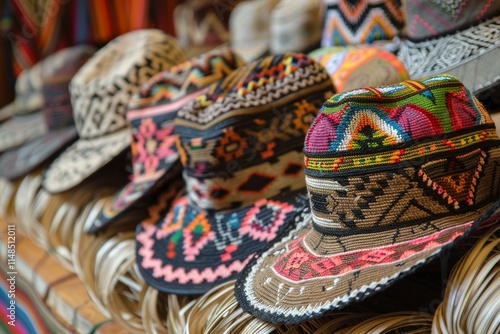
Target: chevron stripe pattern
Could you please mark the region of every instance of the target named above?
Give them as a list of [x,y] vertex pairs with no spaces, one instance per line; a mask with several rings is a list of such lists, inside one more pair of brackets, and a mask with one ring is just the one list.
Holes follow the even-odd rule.
[[143,85],[138,95],[132,99],[131,104],[128,108],[139,108],[146,105],[151,106],[166,103],[173,102],[195,91],[202,89],[219,80],[224,78],[238,68],[244,65],[244,61],[229,48],[223,47],[208,52],[187,62],[171,67],[168,71],[164,71],[160,73]]
[[324,0],[326,8],[323,32],[321,45],[324,47],[329,46],[340,46],[364,44],[369,44],[379,40],[389,40],[398,35],[400,30],[404,25],[404,18],[402,10],[401,0]]

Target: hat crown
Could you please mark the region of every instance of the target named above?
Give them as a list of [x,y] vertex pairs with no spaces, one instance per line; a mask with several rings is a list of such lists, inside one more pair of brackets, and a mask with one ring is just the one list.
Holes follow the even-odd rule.
[[138,182],[142,179],[151,179],[152,176],[160,174],[170,165],[178,159],[178,154],[176,148],[173,122],[178,110],[205,90],[211,84],[225,77],[244,64],[242,59],[228,48],[220,48],[209,52],[173,67],[156,75],[144,84],[131,100],[127,114],[127,118],[132,127],[132,134],[131,139],[134,182]]
[[143,29],[129,32],[116,38],[94,54],[72,79],[70,85],[71,99],[76,127],[81,138],[87,139],[94,138],[109,134],[126,127],[126,111],[130,99],[146,81],[156,74],[174,65],[187,60],[175,39],[156,29]]
[[397,85],[375,88],[364,88],[336,95],[324,103],[323,108],[308,132],[305,144],[306,181],[309,192],[315,227],[334,233],[349,233],[398,223],[415,224],[432,216],[451,215],[461,210],[472,210],[497,197],[499,192],[498,183],[500,174],[490,169],[500,162],[498,148],[500,141],[496,133],[494,124],[485,109],[457,79],[447,74],[414,81],[406,81]]
[[69,84],[72,77],[79,69],[96,51],[94,47],[87,45],[80,45],[60,50],[44,60],[41,73],[42,81],[43,85],[42,90],[44,98],[43,111],[44,117],[49,129],[54,130],[74,125],[73,116],[69,92]]
[[305,135],[310,124],[326,95],[332,92],[332,84],[323,68],[309,57],[303,54],[287,54],[267,57],[239,69],[180,110],[175,121],[176,131],[180,137],[178,145],[184,167],[184,175],[188,186],[189,198],[196,204],[207,209],[218,209],[235,207],[253,202],[261,198],[268,198],[286,190],[295,190],[305,187],[302,176],[303,162],[302,148]]

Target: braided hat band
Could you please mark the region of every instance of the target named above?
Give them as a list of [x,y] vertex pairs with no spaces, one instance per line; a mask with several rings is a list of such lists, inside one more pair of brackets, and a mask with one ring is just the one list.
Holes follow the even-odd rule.
[[144,221],[136,231],[138,264],[144,278],[151,285],[160,290],[172,293],[189,294],[204,293],[214,286],[235,278],[238,273],[253,256],[269,247],[287,233],[294,226],[298,214],[308,205],[303,170],[303,143],[306,132],[325,98],[333,93],[333,85],[325,69],[305,54],[290,54],[268,57],[251,63],[237,70],[180,110],[174,122],[179,139],[177,144],[183,166],[187,193],[179,195],[166,215],[157,220],[155,225]]
[[358,301],[388,286],[398,279],[417,268],[468,234],[500,206],[500,142],[493,122],[484,108],[456,78],[445,74],[416,81],[407,81],[391,86],[359,89],[334,96],[324,103],[323,108],[308,132],[305,143],[305,172],[311,207],[310,227],[296,233],[296,239],[279,244],[248,265],[240,276],[236,289],[236,296],[244,309],[267,321],[294,323],[320,316],[329,310],[341,308],[352,301]]

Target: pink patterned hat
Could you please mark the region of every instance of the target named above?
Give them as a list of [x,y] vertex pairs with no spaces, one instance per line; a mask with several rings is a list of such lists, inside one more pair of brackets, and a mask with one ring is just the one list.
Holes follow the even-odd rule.
[[128,210],[141,205],[147,204],[147,199],[174,177],[180,178],[179,174],[181,169],[178,153],[176,147],[176,139],[173,121],[179,109],[205,91],[209,85],[225,77],[241,66],[243,62],[240,57],[227,48],[220,48],[194,58],[158,74],[148,81],[129,103],[127,118],[132,127],[131,143],[133,172],[131,181],[114,196],[112,201],[107,204],[88,232],[92,233],[111,223]]
[[269,247],[293,227],[297,216],[307,204],[303,171],[303,144],[306,132],[325,98],[332,94],[333,86],[325,70],[309,56],[302,54],[286,54],[263,58],[239,69],[180,110],[174,123],[179,137],[178,148],[184,169],[183,174],[187,191],[179,195],[165,215],[141,223],[136,230],[138,267],[147,283],[162,291],[181,294],[201,294],[221,283],[235,278],[238,273],[255,254]]

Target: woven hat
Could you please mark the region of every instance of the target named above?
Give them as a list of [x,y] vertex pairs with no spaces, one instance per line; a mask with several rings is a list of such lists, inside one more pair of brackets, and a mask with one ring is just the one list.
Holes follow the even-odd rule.
[[256,0],[252,1],[246,1],[242,2],[236,6],[231,14],[229,22],[231,47],[240,54],[247,61],[251,61],[256,59],[268,52],[270,45],[270,37],[271,13],[273,9],[279,2],[279,0]]
[[406,2],[406,9],[407,29],[406,40],[402,42],[398,56],[406,66],[412,78],[416,79],[424,76],[445,73],[452,74],[462,81],[464,85],[475,93],[483,91],[497,84],[500,80],[500,67],[498,61],[500,57],[500,2],[487,0],[471,1],[418,0]]
[[52,193],[58,193],[74,187],[93,174],[117,156],[130,144],[130,130],[127,126],[125,114],[129,100],[147,80],[156,74],[187,59],[174,39],[158,30],[136,30],[120,36],[110,42],[96,53],[78,72],[70,82],[70,93],[75,123],[80,138],[53,162],[44,175],[43,188]]
[[341,308],[350,302],[357,301],[385,288],[398,279],[418,268],[466,235],[499,206],[500,184],[500,142],[493,123],[486,110],[455,77],[443,75],[376,88],[363,88],[335,95],[327,101],[307,134],[304,151],[306,180],[311,206],[311,222],[308,228],[296,234],[296,238],[277,245],[252,261],[242,273],[236,286],[236,296],[243,309],[266,321],[294,323],[317,317],[330,310]]
[[40,110],[43,105],[43,100],[41,78],[41,72],[42,64],[46,62],[50,65],[51,57],[49,57],[33,66],[33,67],[22,72],[17,79],[15,87],[16,98],[12,103],[2,109],[2,113],[8,113],[9,109],[12,111],[12,118],[0,124],[0,152],[15,148],[32,139],[40,136],[48,131],[43,121],[43,116]]
[[101,214],[91,227],[89,232],[94,232],[111,222],[141,199],[152,193],[180,172],[180,163],[176,145],[173,122],[178,110],[203,92],[211,84],[225,77],[242,65],[243,61],[227,47],[214,50],[176,66],[156,75],[146,83],[130,102],[127,118],[132,127],[132,134],[131,138],[133,173],[131,181],[115,195],[111,203],[105,206]]
[[329,47],[317,49],[309,54],[322,65],[323,65],[333,80],[334,86],[337,92],[341,92],[369,86],[371,87],[394,84],[409,79],[409,76],[403,64],[394,54],[379,47],[373,46],[359,46],[357,47]]
[[326,96],[332,94],[332,84],[323,68],[305,54],[286,54],[281,56],[267,57],[241,68],[209,89],[209,91],[181,109],[175,121],[176,131],[180,136],[179,147],[188,192],[175,199],[168,214],[155,224],[141,223],[136,232],[138,265],[146,282],[159,290],[181,294],[200,294],[221,283],[234,278],[255,253],[264,250],[291,228],[296,215],[307,203],[303,173],[303,142],[305,134]]
[[281,54],[287,52],[305,52],[318,47],[321,39],[321,0],[311,0],[307,1],[297,0],[281,0],[271,13],[271,27],[270,25],[271,39],[270,50],[272,54]]
[[380,41],[388,41],[396,37],[404,26],[404,17],[400,0],[361,0],[357,1],[341,0],[323,0],[325,7],[325,13],[321,44],[322,47],[333,46],[341,46],[367,44],[371,44]]
[[42,81],[43,103],[42,113],[48,133],[36,138],[16,149],[5,153],[0,158],[0,175],[9,179],[14,179],[25,175],[41,164],[76,139],[78,135],[74,123],[68,87],[70,80],[78,70],[95,52],[96,48],[86,45],[81,45],[61,50],[52,55],[49,61],[45,62],[41,72]]

